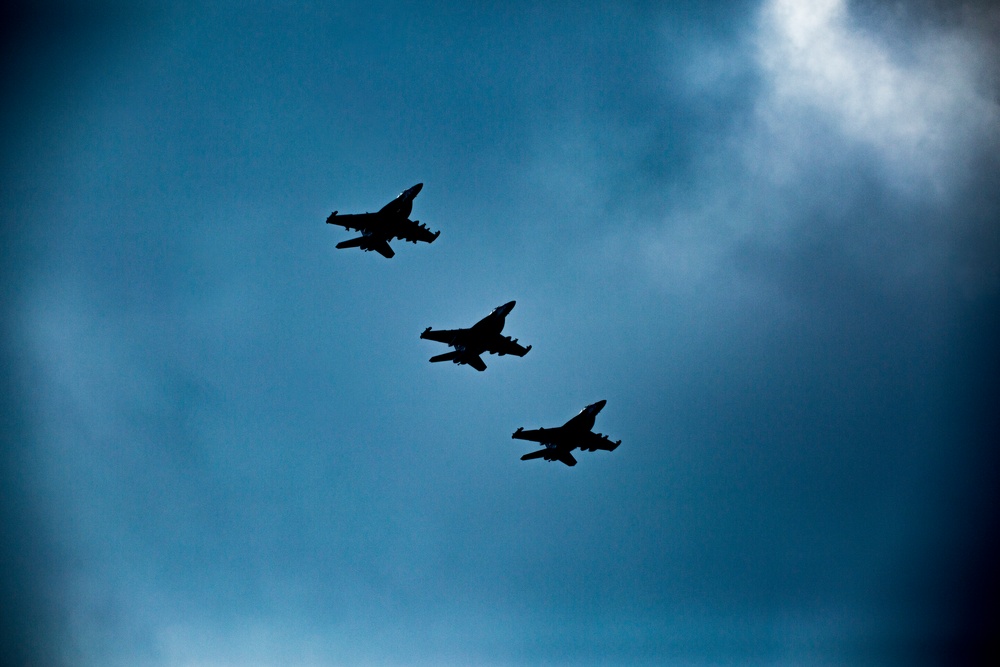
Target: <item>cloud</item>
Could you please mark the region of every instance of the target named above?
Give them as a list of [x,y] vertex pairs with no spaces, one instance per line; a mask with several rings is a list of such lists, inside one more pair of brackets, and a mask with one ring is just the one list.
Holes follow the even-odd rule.
[[917,36],[905,60],[883,39],[852,21],[843,0],[798,3],[791,0],[770,0],[762,9],[757,37],[757,59],[771,86],[759,109],[764,120],[775,135],[788,130],[787,119],[806,110],[828,117],[847,138],[873,146],[892,168],[905,178],[918,178],[920,188],[928,184],[943,188],[969,147],[982,140],[997,141],[998,107],[977,88],[975,64],[984,56],[974,40],[957,31],[941,31]]
[[[988,174],[1000,147],[1000,111],[992,85],[983,75],[994,52],[970,20],[925,29],[852,15],[843,0],[797,3],[790,0],[768,0],[745,33],[715,48],[704,45],[667,55],[675,71],[669,89],[662,92],[660,132],[648,132],[647,155],[636,155],[634,173],[647,175],[648,154],[663,154],[671,167],[646,187],[655,206],[631,206],[630,214],[650,221],[626,231],[632,240],[617,240],[617,229],[601,242],[633,257],[639,250],[650,279],[670,292],[690,293],[714,285],[759,299],[762,289],[794,290],[801,274],[783,278],[780,273],[811,253],[826,252],[829,284],[849,274],[889,290],[923,288],[932,283],[954,285],[969,295],[996,289],[1000,276],[997,264],[996,204]],[[702,109],[680,136],[672,132],[678,109]],[[815,265],[807,275],[823,280]]]

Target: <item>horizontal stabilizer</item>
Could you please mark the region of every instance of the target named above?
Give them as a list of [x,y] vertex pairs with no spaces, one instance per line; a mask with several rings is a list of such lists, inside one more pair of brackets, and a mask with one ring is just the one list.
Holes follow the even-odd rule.
[[571,467],[576,465],[577,461],[568,451],[557,449],[552,449],[546,448],[529,453],[522,456],[520,460],[530,460],[539,458],[543,458],[548,461],[553,461],[557,460]]
[[335,247],[338,249],[350,248],[355,247],[361,247],[364,243],[367,238],[363,236],[353,239],[352,239],[338,243]]
[[363,236],[341,242],[336,245],[336,249],[341,249],[359,247],[365,251],[375,250],[380,254],[387,258],[392,258],[395,254],[387,242],[380,239]]
[[455,351],[451,351],[453,352],[444,353],[430,358],[429,362],[437,362],[452,361],[456,360],[459,356],[461,352]]

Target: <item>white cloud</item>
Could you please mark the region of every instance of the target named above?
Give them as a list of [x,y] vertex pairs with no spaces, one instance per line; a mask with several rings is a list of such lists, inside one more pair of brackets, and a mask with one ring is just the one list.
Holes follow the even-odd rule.
[[841,130],[846,138],[871,145],[903,179],[918,179],[917,187],[947,188],[967,149],[975,142],[997,139],[998,106],[976,88],[976,64],[984,57],[974,41],[961,33],[943,30],[915,35],[905,60],[882,39],[851,21],[844,0],[815,0],[807,3],[794,0],[769,0],[762,9],[756,42],[758,62],[770,85],[758,108],[773,133],[790,132],[789,124],[800,121],[800,114],[820,114]]
[[[747,275],[733,268],[732,250],[741,244],[778,249],[781,256],[795,255],[789,243],[837,238],[841,262],[895,283],[955,273],[957,264],[978,260],[956,257],[954,249],[976,224],[963,202],[981,174],[982,157],[1000,149],[1000,108],[981,74],[989,69],[991,50],[969,18],[964,24],[893,33],[894,27],[856,21],[844,0],[765,0],[746,40],[749,59],[760,78],[747,117],[734,110],[729,124],[708,135],[694,155],[691,171],[680,187],[668,185],[662,218],[644,241],[646,265],[653,281],[673,291],[700,290],[716,282],[747,286]],[[740,80],[713,75],[721,68],[716,58],[706,58],[704,78],[685,76],[686,94],[699,99],[713,87],[742,86]],[[995,271],[978,263],[971,270],[979,285],[990,285]],[[703,69],[700,58],[680,65],[695,73]],[[735,51],[728,55],[731,68],[741,60]],[[851,227],[861,216],[865,227]]]

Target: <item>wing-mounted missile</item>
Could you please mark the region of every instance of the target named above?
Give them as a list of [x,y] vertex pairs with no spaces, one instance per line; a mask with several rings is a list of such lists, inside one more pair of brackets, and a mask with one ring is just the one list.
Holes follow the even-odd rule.
[[334,224],[332,219],[338,215],[338,211],[334,210],[328,217],[326,221],[327,224]]

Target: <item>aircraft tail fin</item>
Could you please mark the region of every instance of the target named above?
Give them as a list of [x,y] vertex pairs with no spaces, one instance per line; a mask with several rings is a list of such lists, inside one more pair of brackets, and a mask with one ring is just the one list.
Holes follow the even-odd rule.
[[465,360],[468,364],[480,372],[485,371],[487,367],[481,357],[477,355],[469,355]]
[[545,448],[540,450],[523,455],[520,459],[522,461],[535,459],[544,457],[547,451]]
[[392,258],[395,254],[388,242],[384,241],[378,241],[372,244],[372,249],[373,249],[383,256],[387,258]]
[[457,359],[461,352],[454,351],[430,357],[429,361],[433,363],[435,362],[454,361]]

